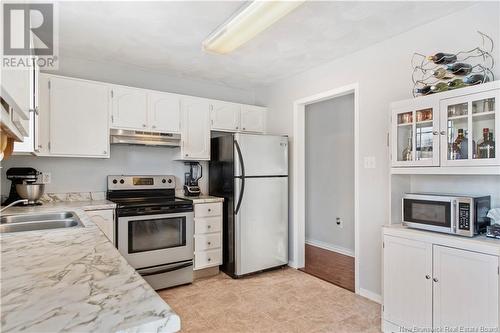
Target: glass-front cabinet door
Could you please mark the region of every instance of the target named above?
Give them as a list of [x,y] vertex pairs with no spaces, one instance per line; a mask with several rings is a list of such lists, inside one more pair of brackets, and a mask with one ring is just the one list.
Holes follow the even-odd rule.
[[392,117],[392,166],[439,166],[439,121],[437,103],[427,98],[423,103],[412,104],[411,107],[404,107],[393,110]]
[[442,100],[440,105],[441,115],[441,165],[446,166],[484,166],[498,164],[500,160],[498,157],[498,149],[496,143],[499,138],[498,131],[500,127],[499,119],[497,110],[500,93],[499,89],[480,93],[468,95]]

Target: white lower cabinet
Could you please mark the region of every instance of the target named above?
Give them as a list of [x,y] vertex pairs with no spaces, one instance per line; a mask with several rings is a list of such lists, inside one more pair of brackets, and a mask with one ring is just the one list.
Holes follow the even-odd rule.
[[115,228],[114,209],[105,209],[103,210],[94,210],[86,211],[86,213],[93,223],[95,223],[111,242],[115,245]]
[[215,203],[203,203],[195,204],[194,209],[195,232],[194,237],[194,270],[195,270],[222,265],[222,202],[217,202]]
[[383,266],[383,326],[385,332],[399,332],[405,330],[426,330],[443,331],[447,328],[461,327],[465,329],[496,329],[499,324],[499,256],[446,246],[427,240],[420,240],[384,235]]

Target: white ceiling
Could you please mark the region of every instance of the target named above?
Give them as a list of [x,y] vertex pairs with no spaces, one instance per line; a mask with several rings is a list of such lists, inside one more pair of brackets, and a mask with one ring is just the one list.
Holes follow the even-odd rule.
[[244,3],[235,1],[205,2],[186,1],[180,2],[59,2],[59,38],[61,59],[68,56],[110,63],[118,63],[141,67],[146,70],[180,77],[206,80],[237,88],[249,88],[270,83],[348,54],[470,5],[464,2],[324,2],[309,1],[245,45],[229,55],[208,54],[202,51],[201,43],[214,29],[228,18]]

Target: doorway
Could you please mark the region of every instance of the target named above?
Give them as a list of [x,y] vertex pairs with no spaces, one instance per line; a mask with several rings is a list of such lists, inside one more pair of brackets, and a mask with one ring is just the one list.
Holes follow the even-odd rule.
[[[306,246],[309,255],[309,245],[311,245],[311,238],[306,245],[306,208],[307,204],[306,169],[306,111],[311,109],[307,106],[349,95],[354,106],[351,110],[353,116],[352,127],[354,139],[351,147],[354,153],[349,157],[353,159],[352,170],[354,178],[352,187],[353,195],[344,195],[344,197],[350,196],[352,201],[354,218],[354,253],[349,252],[341,253],[343,249],[324,246],[320,249],[347,256],[354,260],[354,291],[359,294],[359,282],[360,278],[359,261],[360,246],[359,237],[359,191],[358,187],[359,169],[359,99],[358,84],[355,83],[300,99],[294,102],[294,118],[292,158],[293,162],[292,183],[292,221],[290,233],[291,240],[290,259],[289,265],[299,269],[305,269]],[[337,225],[337,215],[334,211],[329,214],[333,217],[333,223]],[[324,144],[322,146],[325,151],[330,148]],[[342,216],[338,216],[341,224],[342,224]],[[344,218],[344,227],[346,222]]]
[[306,105],[305,110],[305,264],[303,271],[354,292],[354,93],[345,95]]

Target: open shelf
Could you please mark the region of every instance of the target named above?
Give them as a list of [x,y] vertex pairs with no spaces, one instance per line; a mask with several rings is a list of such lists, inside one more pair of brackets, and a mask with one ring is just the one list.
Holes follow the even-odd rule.
[[449,121],[452,120],[467,119],[468,117],[468,115],[462,115],[458,116],[448,117],[447,121],[448,119]]
[[400,127],[411,126],[414,124],[412,123],[401,123],[396,126]]
[[487,111],[489,112],[485,112],[473,113],[472,116],[474,118],[486,117],[494,119],[495,111]]
[[431,120],[428,120],[416,122],[416,125],[421,125],[432,124],[433,122],[432,118]]

